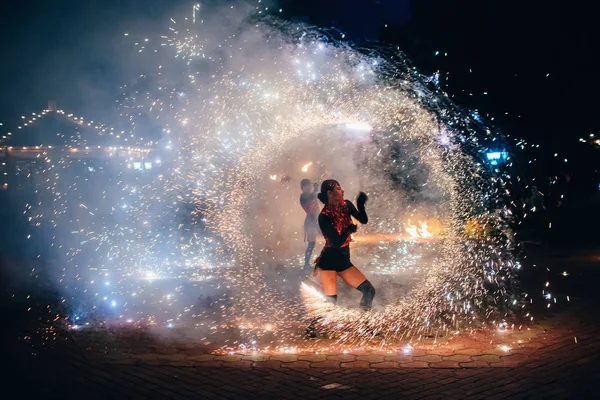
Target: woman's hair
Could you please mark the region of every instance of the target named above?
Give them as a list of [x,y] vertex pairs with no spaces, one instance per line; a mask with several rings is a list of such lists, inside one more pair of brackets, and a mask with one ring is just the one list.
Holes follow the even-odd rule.
[[326,180],[322,182],[320,192],[317,196],[320,201],[324,204],[328,204],[328,199],[327,192],[329,191],[333,191],[336,185],[340,184],[335,180],[329,179],[331,180]]

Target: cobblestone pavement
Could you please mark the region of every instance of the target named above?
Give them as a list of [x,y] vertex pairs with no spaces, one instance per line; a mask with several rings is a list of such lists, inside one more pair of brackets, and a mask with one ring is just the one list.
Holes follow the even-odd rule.
[[375,354],[263,355],[217,355],[193,346],[157,346],[141,351],[146,344],[142,341],[122,357],[109,357],[113,352],[93,357],[81,344],[46,327],[47,349],[25,346],[27,339],[12,344],[4,359],[8,387],[15,386],[19,394],[10,398],[24,398],[28,396],[44,396],[48,398],[196,398],[345,398],[428,398],[433,399],[474,398],[591,398],[597,395],[596,383],[600,378],[600,325],[593,311],[594,304],[577,304],[544,322],[545,330],[536,333],[526,345],[507,352],[493,354],[488,350],[456,346],[453,351],[426,351],[408,356],[401,355],[387,356]]
[[72,331],[69,335],[85,360],[118,365],[130,365],[192,367],[272,368],[298,369],[315,368],[371,368],[375,369],[408,368],[456,368],[515,367],[538,359],[545,349],[563,343],[573,342],[574,348],[582,339],[580,329],[572,330],[579,321],[571,309],[570,313],[556,315],[539,323],[517,329],[499,332],[478,332],[455,337],[446,342],[439,339],[424,340],[413,345],[401,344],[383,349],[362,347],[341,349],[325,343],[307,342],[304,347],[288,347],[279,351],[245,351],[237,349],[211,349],[192,339],[158,337],[145,331],[124,328],[99,331]]
[[186,398],[324,398],[489,399],[512,398],[599,398],[597,384],[600,380],[600,316],[597,312],[599,301],[594,287],[599,271],[585,269],[569,271],[581,278],[566,289],[578,294],[570,302],[545,315],[537,324],[511,332],[468,335],[440,345],[425,342],[406,352],[400,347],[395,352],[383,351],[350,350],[346,353],[298,351],[294,353],[224,353],[189,342],[157,340],[140,332],[123,331],[65,332],[43,323],[21,307],[18,313],[13,305],[2,310],[7,324],[0,332],[3,351],[4,388],[8,399],[41,396],[48,398]]

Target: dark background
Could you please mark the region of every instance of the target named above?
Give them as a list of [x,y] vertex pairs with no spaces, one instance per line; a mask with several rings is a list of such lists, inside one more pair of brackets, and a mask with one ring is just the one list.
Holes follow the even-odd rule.
[[[420,0],[263,0],[261,6],[269,5],[276,15],[326,28],[335,27],[346,33],[346,38],[364,47],[383,42],[398,46],[423,73],[430,75],[440,70],[440,87],[459,105],[478,112],[494,133],[525,139],[541,147],[522,150],[512,147],[516,172],[522,177],[521,186],[534,185],[547,195],[546,206],[556,209],[568,206],[580,213],[564,219],[576,221],[598,210],[595,202],[600,182],[598,153],[591,145],[579,143],[578,139],[600,131],[598,117],[600,85],[597,74],[598,31],[592,1]],[[115,123],[119,86],[139,74],[139,66],[135,66],[136,50],[131,47],[131,36],[157,34],[167,29],[169,16],[184,13],[189,16],[194,2],[179,0],[95,0],[81,1],[65,0],[53,2],[34,0],[27,2],[7,1],[0,6],[1,61],[0,71],[0,132],[13,131],[21,116],[45,108],[49,99],[56,99],[58,107],[90,119]],[[213,4],[228,4],[233,2],[209,0]],[[20,144],[26,144],[28,137],[21,137]],[[568,192],[567,200],[560,198]]]
[[[491,122],[505,132],[565,150],[565,146],[572,147],[578,138],[598,131],[599,84],[596,61],[599,35],[596,28],[593,2],[576,1],[422,0],[280,0],[273,8],[283,8],[284,18],[297,19],[325,27],[337,27],[347,33],[347,38],[361,44],[382,40],[399,46],[424,73],[440,70],[442,86],[458,103],[495,118]],[[10,129],[16,116],[45,108],[48,99],[56,99],[60,107],[77,112],[96,111],[98,115],[85,116],[99,119],[114,102],[120,84],[126,81],[131,73],[116,56],[125,50],[123,33],[163,30],[173,10],[191,8],[193,2],[160,0],[138,1],[131,0],[47,1],[34,0],[27,2],[7,1],[0,6],[0,52],[3,60],[0,64],[0,120]]]

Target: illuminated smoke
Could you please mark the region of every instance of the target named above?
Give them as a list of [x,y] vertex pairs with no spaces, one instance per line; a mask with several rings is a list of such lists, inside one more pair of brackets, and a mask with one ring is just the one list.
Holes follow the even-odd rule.
[[[122,87],[121,110],[138,139],[147,126],[161,129],[162,140],[144,142],[154,147],[153,171],[141,178],[113,171],[119,178],[103,191],[96,187],[94,214],[72,224],[73,240],[56,239],[55,244],[68,248],[64,280],[91,295],[93,306],[81,306],[84,313],[101,304],[123,320],[178,326],[186,323],[211,327],[212,333],[234,329],[241,330],[243,341],[271,331],[278,346],[293,340],[310,317],[321,316],[320,325],[331,337],[345,343],[366,343],[379,337],[389,341],[479,327],[483,322],[504,323],[512,311],[523,307],[513,279],[521,265],[514,259],[505,221],[511,212],[503,203],[506,182],[482,166],[478,150],[488,132],[475,130],[471,116],[458,111],[442,94],[428,88],[421,76],[394,50],[363,51],[322,32],[234,8],[210,12],[194,6],[193,15],[172,19],[168,32],[145,41],[133,38],[149,72]],[[273,277],[273,264],[281,263],[287,272],[300,267],[297,256],[301,241],[302,210],[298,207],[299,181],[308,174],[313,179],[338,178],[351,199],[360,190],[368,192],[370,224],[360,228],[356,239],[379,243],[371,251],[356,250],[356,259],[363,261],[365,274],[385,273],[393,281],[395,274],[412,274],[414,281],[407,294],[379,296],[376,309],[368,314],[344,307],[330,307],[305,286],[301,298],[287,296]],[[421,246],[400,239],[402,222],[422,216],[444,221],[448,232]],[[156,283],[168,279],[189,282],[213,281],[214,308],[194,313],[199,287],[182,283],[166,290]],[[91,208],[72,193],[52,188],[60,209]],[[464,227],[475,220],[489,228],[480,238],[469,238]],[[56,175],[72,189],[74,179]],[[140,305],[141,291],[153,300]]]

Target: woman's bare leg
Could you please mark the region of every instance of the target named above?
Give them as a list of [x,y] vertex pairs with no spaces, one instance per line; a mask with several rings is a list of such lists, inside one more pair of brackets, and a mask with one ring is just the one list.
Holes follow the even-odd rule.
[[368,279],[363,274],[358,268],[354,267],[354,266],[346,270],[338,273],[338,274],[350,287],[356,288],[362,283]]
[[337,295],[337,271],[328,271],[320,270],[320,278],[323,289],[325,296],[333,296]]

